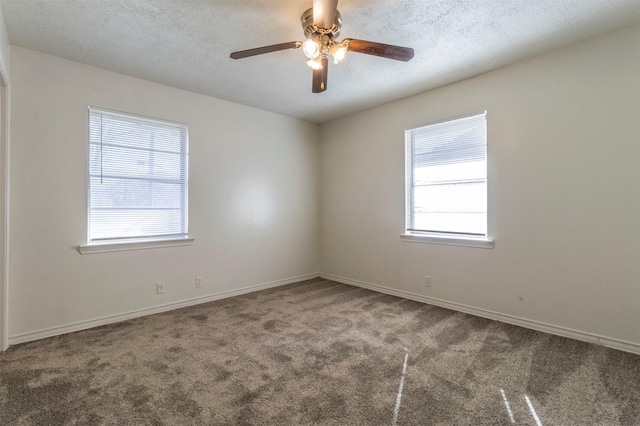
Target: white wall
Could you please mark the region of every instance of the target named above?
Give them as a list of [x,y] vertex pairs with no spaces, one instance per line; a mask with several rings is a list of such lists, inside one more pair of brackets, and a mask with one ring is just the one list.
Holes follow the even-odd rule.
[[[467,306],[480,312],[492,311],[535,327],[537,321],[570,334],[570,330],[615,340],[619,347],[640,351],[640,29],[639,25],[441,88],[332,122],[321,126],[321,270],[331,277],[366,286],[377,285],[396,292]],[[489,233],[495,240],[494,250],[403,242],[399,238],[404,225],[404,129],[444,119],[486,111],[488,115],[489,184]],[[433,288],[422,286],[426,274],[432,275]]]
[[[281,283],[318,273],[318,241],[319,126],[279,115],[164,86],[16,47],[12,47],[12,115],[9,334],[11,344],[94,324],[90,321],[266,283]],[[87,179],[87,105],[188,123],[190,140],[190,233],[195,239],[193,246],[85,255],[78,254],[76,246],[86,243]],[[155,295],[155,281],[166,282],[166,294]],[[204,288],[195,289],[194,277],[203,276]]]
[[2,10],[0,8],[0,350],[4,350],[8,347],[7,336],[7,311],[6,306],[7,296],[6,269],[7,217],[6,212],[7,204],[6,193],[8,179],[6,175],[8,170],[7,153],[9,149],[8,137],[9,135],[8,123],[9,111],[8,105],[9,89],[9,81],[10,49],[8,35]]
[[0,74],[2,74],[3,85],[8,85],[9,80],[10,66],[10,49],[9,38],[5,21],[3,12],[0,7]]
[[[328,276],[361,285],[381,286],[390,291],[523,320],[525,325],[550,324],[552,328],[603,337],[640,349],[640,30],[637,26],[522,62],[481,76],[342,119],[318,127],[297,120],[152,83],[12,46],[12,113],[9,335],[13,343],[120,318],[122,314],[149,312],[175,302],[216,295],[265,283],[282,283],[322,271]],[[190,131],[190,230],[196,240],[193,246],[101,254],[81,255],[74,248],[86,240],[87,104],[188,123]],[[404,128],[481,111],[488,110],[489,142],[489,230],[497,245],[492,250],[401,242],[404,216]],[[155,295],[155,281],[166,281],[166,294]],[[196,290],[193,280],[196,275],[204,276],[204,287]],[[424,274],[433,276],[433,288],[422,286]]]

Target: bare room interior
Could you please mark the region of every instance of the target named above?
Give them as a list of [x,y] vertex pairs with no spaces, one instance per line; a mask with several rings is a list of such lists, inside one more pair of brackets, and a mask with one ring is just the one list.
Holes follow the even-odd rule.
[[640,0],[322,0],[253,1],[198,0],[0,0],[0,308],[0,424],[411,425],[640,425]]

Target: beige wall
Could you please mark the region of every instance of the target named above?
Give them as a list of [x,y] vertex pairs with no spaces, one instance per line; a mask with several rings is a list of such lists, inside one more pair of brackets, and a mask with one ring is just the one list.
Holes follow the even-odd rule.
[[[17,47],[12,47],[12,89],[11,214],[9,322],[10,343],[27,340],[122,318],[128,313],[148,313],[163,306],[263,284],[285,282],[318,273],[318,126],[279,115],[156,84]],[[193,246],[82,255],[75,248],[87,240],[87,139],[88,105],[187,123],[190,141],[190,182],[189,189],[190,235],[196,239]],[[155,294],[155,281],[166,282],[165,295]],[[195,276],[203,276],[203,288],[195,289]]]
[[[322,125],[321,130],[321,271],[332,277],[367,286],[380,286],[398,294],[447,303],[482,314],[497,313],[514,322],[535,326],[551,325],[550,330],[570,335],[573,329],[585,335],[602,336],[627,349],[640,351],[640,27],[635,26],[473,78]],[[404,242],[399,237],[404,227],[404,129],[436,121],[484,111],[488,110],[489,190],[489,235],[495,239],[495,249],[484,249]],[[426,275],[432,275],[433,285],[430,289],[422,284]]]

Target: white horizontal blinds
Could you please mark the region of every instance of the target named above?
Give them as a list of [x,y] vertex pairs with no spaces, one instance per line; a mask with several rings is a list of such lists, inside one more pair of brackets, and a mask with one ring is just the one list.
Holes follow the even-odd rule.
[[188,189],[188,137],[186,125],[90,108],[89,113],[90,144],[89,161],[89,242],[112,240],[141,239],[188,236],[188,209],[187,205]]
[[422,232],[486,236],[487,216],[486,133],[486,113],[408,130],[407,137],[407,231],[417,233]]

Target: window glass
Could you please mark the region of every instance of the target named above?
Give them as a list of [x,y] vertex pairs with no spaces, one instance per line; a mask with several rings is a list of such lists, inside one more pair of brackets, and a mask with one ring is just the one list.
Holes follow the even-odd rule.
[[443,122],[407,130],[405,134],[406,152],[406,231],[410,234],[447,234],[483,237],[487,235],[487,214],[486,113]]
[[188,132],[187,125],[126,114],[91,108],[89,112],[89,218],[88,243],[135,240],[145,240],[188,237]]

